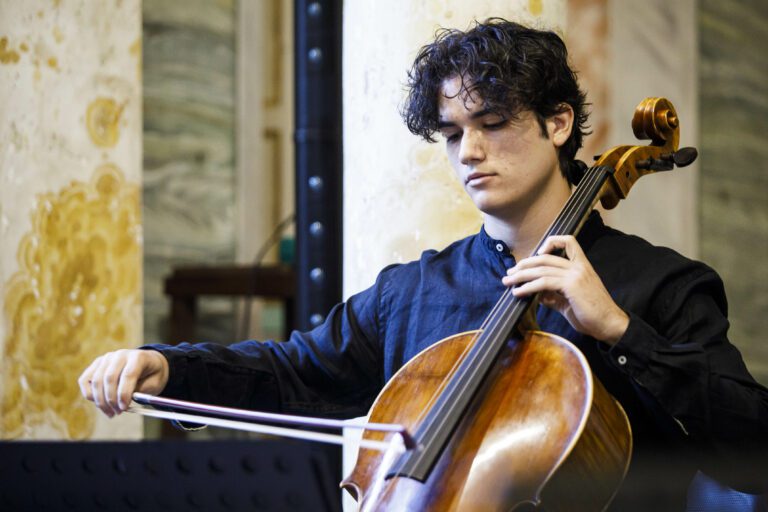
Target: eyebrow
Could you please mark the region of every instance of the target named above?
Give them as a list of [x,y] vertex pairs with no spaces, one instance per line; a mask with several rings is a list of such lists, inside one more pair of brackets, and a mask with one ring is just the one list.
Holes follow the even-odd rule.
[[[488,108],[484,108],[484,109],[474,112],[470,115],[470,119],[474,120],[482,117],[489,114],[495,114],[497,113]],[[438,130],[444,128],[451,127],[455,127],[457,123],[450,121],[439,121],[437,126]]]

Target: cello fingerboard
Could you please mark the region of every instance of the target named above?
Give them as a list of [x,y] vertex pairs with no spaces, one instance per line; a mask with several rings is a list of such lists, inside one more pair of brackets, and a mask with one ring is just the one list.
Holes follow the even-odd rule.
[[[534,301],[533,297],[518,298],[512,294],[511,289],[506,289],[481,328],[482,332],[456,370],[413,436],[420,448],[406,452],[395,461],[386,477],[402,476],[425,482],[468,407],[482,386],[485,379],[514,330]],[[549,236],[564,235],[576,235],[594,206],[606,181],[615,170],[608,166],[595,166],[588,170],[560,213],[537,246],[534,255]]]

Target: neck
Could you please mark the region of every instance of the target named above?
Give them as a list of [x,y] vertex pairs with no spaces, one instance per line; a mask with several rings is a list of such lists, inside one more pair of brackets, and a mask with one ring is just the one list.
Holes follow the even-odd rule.
[[484,223],[486,232],[493,238],[505,242],[512,250],[513,255],[518,261],[531,255],[541,238],[560,212],[570,196],[571,190],[567,183],[563,181],[564,185],[554,192],[547,195],[546,200],[538,201],[519,212],[484,213]]

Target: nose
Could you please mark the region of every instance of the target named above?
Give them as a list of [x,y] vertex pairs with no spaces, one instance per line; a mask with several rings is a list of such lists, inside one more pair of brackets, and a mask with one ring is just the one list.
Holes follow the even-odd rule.
[[481,133],[476,130],[465,130],[461,142],[459,150],[459,156],[460,162],[464,165],[470,165],[483,160],[485,156],[484,146]]

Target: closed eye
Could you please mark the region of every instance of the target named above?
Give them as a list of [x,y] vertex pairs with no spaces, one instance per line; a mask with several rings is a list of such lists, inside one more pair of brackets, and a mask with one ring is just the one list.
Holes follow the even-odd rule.
[[457,142],[460,138],[461,134],[460,130],[455,132],[448,132],[450,133],[443,132],[442,134],[445,139],[447,143],[453,143]]
[[507,124],[507,119],[501,119],[500,121],[496,122],[488,123],[484,123],[484,125],[483,125],[485,129],[494,130],[500,129],[506,126]]

